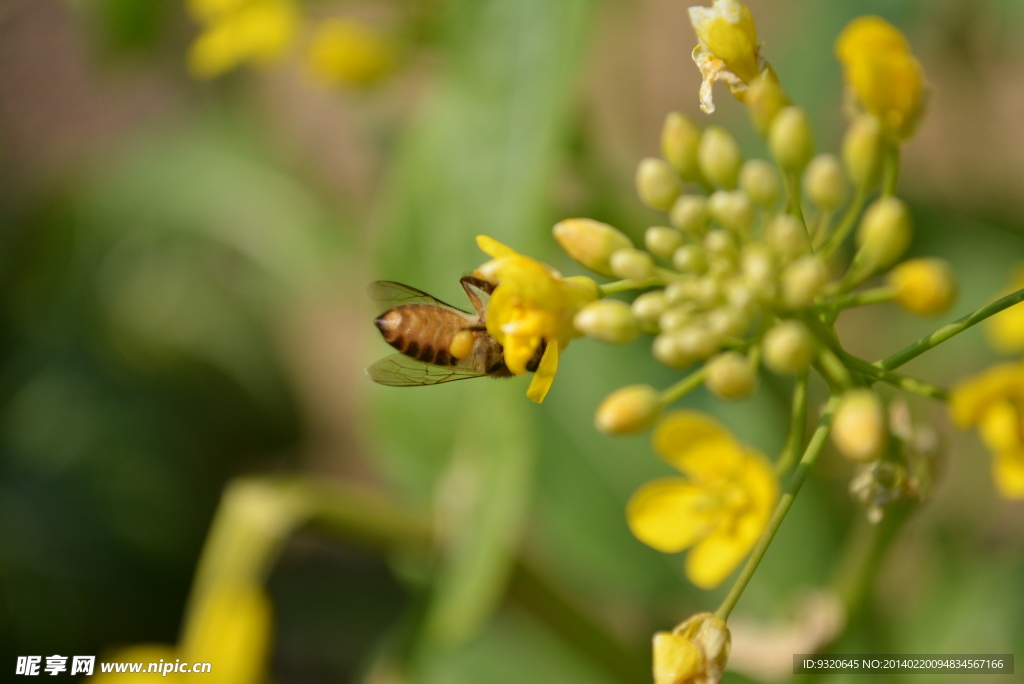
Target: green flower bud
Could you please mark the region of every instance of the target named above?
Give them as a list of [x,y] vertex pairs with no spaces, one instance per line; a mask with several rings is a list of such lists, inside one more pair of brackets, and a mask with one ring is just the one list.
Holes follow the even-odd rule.
[[623,301],[610,299],[602,299],[588,304],[581,308],[576,314],[573,320],[574,327],[587,336],[593,339],[610,344],[623,344],[631,342],[636,338],[639,332],[639,325],[629,305]]
[[663,333],[655,337],[652,343],[652,354],[657,361],[670,368],[681,370],[686,368],[691,365],[695,361],[692,357],[684,353],[678,346],[676,336],[678,332],[671,332],[667,333]]
[[813,134],[809,120],[803,109],[795,106],[788,106],[778,112],[769,130],[768,143],[773,156],[782,170],[797,173],[802,171],[814,153],[814,143]]
[[687,278],[670,282],[664,290],[666,301],[668,305],[687,304],[693,301],[697,280],[696,278]]
[[781,109],[791,104],[791,102],[782,89],[777,77],[773,71],[767,70],[752,81],[744,94],[744,101],[750,111],[756,127],[763,136],[767,136],[771,126],[776,116]]
[[842,146],[842,154],[847,174],[854,186],[867,190],[874,187],[880,177],[884,154],[884,134],[880,123],[873,115],[863,114],[852,121],[845,134]]
[[776,254],[780,262],[785,263],[810,251],[810,245],[807,232],[799,219],[789,214],[777,214],[766,227],[766,238],[769,245]]
[[648,252],[630,247],[615,251],[610,258],[610,267],[615,277],[642,282],[650,279],[654,274],[654,260]]
[[735,188],[740,166],[743,160],[741,150],[732,135],[724,128],[720,126],[711,126],[704,130],[698,149],[699,166],[704,177],[715,186],[720,188],[731,189]]
[[648,228],[645,232],[645,245],[650,252],[661,259],[669,260],[673,258],[674,252],[683,244],[683,236],[679,231],[673,228],[665,226],[654,226]]
[[693,290],[693,300],[700,306],[706,308],[714,307],[722,301],[724,293],[722,283],[719,279],[711,276],[705,276],[697,279]]
[[637,434],[646,430],[657,420],[662,409],[660,393],[654,388],[648,385],[637,384],[624,387],[610,394],[599,406],[595,415],[595,426],[599,432],[610,435],[626,435]]
[[743,277],[752,290],[763,292],[774,288],[776,275],[773,254],[767,246],[761,245],[748,245],[743,250],[741,263]]
[[706,323],[710,332],[720,337],[740,337],[746,332],[750,324],[750,317],[742,310],[731,306],[717,307],[708,313]]
[[822,210],[829,211],[836,209],[844,202],[848,190],[845,176],[838,158],[830,154],[821,154],[811,160],[804,174],[804,189],[809,199]]
[[780,180],[775,167],[768,162],[760,159],[750,159],[743,164],[740,172],[739,185],[742,191],[754,202],[764,207],[773,207],[780,193]]
[[720,345],[720,340],[707,329],[698,325],[694,325],[673,333],[676,345],[685,354],[691,357],[694,361],[706,359],[716,352]]
[[733,308],[741,312],[749,314],[753,310],[757,297],[743,278],[741,277],[727,282],[723,288],[727,303]]
[[738,256],[738,250],[735,238],[728,232],[724,230],[714,230],[708,232],[704,240],[704,246],[708,255],[725,259],[734,263]]
[[553,236],[565,252],[576,261],[590,270],[606,276],[613,276],[610,265],[610,258],[613,253],[621,249],[633,247],[628,237],[610,225],[584,218],[562,220],[553,227]]
[[803,323],[793,320],[784,320],[770,329],[764,337],[764,364],[778,375],[796,375],[806,370],[814,358],[815,344],[811,334]]
[[674,252],[672,259],[674,267],[682,273],[702,274],[707,267],[703,248],[699,245],[683,245]]
[[881,457],[888,439],[885,410],[879,397],[869,389],[860,388],[848,391],[842,395],[833,417],[831,439],[840,453],[848,459],[857,462],[869,462]]
[[641,294],[633,301],[631,308],[634,315],[646,332],[656,331],[658,320],[667,306],[664,290],[653,290]]
[[669,215],[670,223],[676,228],[686,234],[697,236],[702,235],[706,230],[708,215],[707,202],[704,197],[697,195],[681,195],[673,205]]
[[698,149],[702,133],[701,128],[686,115],[678,112],[672,112],[667,115],[662,130],[661,145],[662,155],[676,170],[684,180],[699,182],[701,178],[698,160]]
[[720,190],[713,193],[708,199],[708,209],[713,219],[721,226],[735,233],[744,234],[748,231],[754,220],[754,210],[749,198],[741,191],[728,191]]
[[811,305],[829,279],[829,271],[827,266],[819,257],[808,255],[798,259],[792,263],[782,272],[782,303],[785,308],[792,310],[802,309]]
[[906,310],[916,314],[928,316],[944,313],[956,298],[957,291],[956,276],[951,266],[947,261],[936,258],[919,258],[906,261],[894,268],[889,276],[889,282],[895,293],[895,302]]
[[636,188],[641,201],[650,208],[663,211],[668,211],[682,192],[682,186],[677,173],[673,167],[663,160],[655,158],[645,158],[639,164],[636,175]]
[[756,375],[750,361],[744,356],[736,352],[731,351],[719,354],[708,361],[705,385],[711,393],[722,399],[729,400],[740,400],[748,397],[753,393],[756,382]]
[[886,196],[878,199],[869,206],[863,215],[856,234],[856,242],[859,250],[856,259],[872,272],[883,269],[893,264],[905,253],[911,242],[912,233],[910,213],[905,203],[896,197]]
[[694,307],[688,303],[675,305],[665,309],[659,318],[658,325],[661,331],[666,332],[678,331],[692,324],[694,320]]

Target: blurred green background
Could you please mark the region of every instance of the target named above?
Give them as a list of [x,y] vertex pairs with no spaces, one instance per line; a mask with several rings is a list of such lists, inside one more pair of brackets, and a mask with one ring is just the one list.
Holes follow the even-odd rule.
[[[721,600],[687,585],[680,558],[658,554],[629,535],[622,509],[641,483],[669,472],[642,438],[611,440],[592,430],[592,411],[608,392],[632,381],[667,386],[676,375],[654,364],[643,341],[622,349],[579,340],[565,353],[554,388],[542,407],[526,401],[524,379],[396,390],[370,384],[361,369],[390,351],[374,330],[366,283],[396,279],[463,306],[458,279],[484,260],[472,238],[484,232],[567,273],[582,272],[554,247],[549,227],[569,215],[604,219],[636,238],[660,219],[634,199],[632,174],[639,159],[656,154],[661,120],[673,108],[732,129],[750,156],[767,156],[740,106],[722,90],[712,119],[700,114],[686,3],[673,0],[459,0],[302,3],[311,15],[364,17],[403,42],[401,63],[372,89],[325,89],[310,81],[298,56],[203,83],[187,77],[183,55],[198,29],[175,0],[5,0],[0,9],[0,668],[12,668],[18,655],[104,655],[129,643],[175,643],[193,571],[224,485],[238,475],[297,473],[378,490],[411,515],[435,522],[443,543],[429,562],[394,548],[385,554],[308,530],[288,542],[269,582],[276,618],[270,677],[276,682],[392,682],[383,663],[409,661],[416,682],[645,682],[651,634]],[[900,188],[916,214],[914,253],[950,259],[963,280],[960,301],[943,322],[917,320],[884,305],[843,315],[839,329],[851,351],[876,359],[995,297],[1024,251],[1024,52],[1024,4],[1010,0],[750,1],[765,51],[792,97],[810,111],[821,151],[836,151],[843,128],[841,78],[831,44],[847,20],[879,12],[906,32],[933,88],[930,115],[906,151]],[[1024,510],[995,496],[985,455],[973,435],[954,434],[940,406],[914,402],[915,418],[937,425],[950,449],[934,499],[906,524],[882,563],[866,616],[841,643],[846,652],[1011,653],[1024,642]],[[845,492],[851,469],[828,454],[803,492],[734,617],[782,626],[804,590],[829,583],[857,512]],[[773,455],[784,441],[787,386],[766,376],[755,399],[727,407],[698,392],[683,403],[718,415],[746,441]],[[994,361],[978,330],[914,362],[908,371],[945,385]],[[734,656],[734,681],[788,671],[791,652],[782,644],[766,655]]]

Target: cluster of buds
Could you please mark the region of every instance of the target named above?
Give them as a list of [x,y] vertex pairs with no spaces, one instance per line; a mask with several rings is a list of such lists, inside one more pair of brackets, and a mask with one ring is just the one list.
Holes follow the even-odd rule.
[[[604,286],[604,293],[642,289],[631,303],[605,297],[586,306],[575,315],[574,326],[586,336],[608,343],[630,343],[642,332],[652,335],[652,355],[674,371],[704,363],[700,376],[710,392],[725,400],[741,400],[755,391],[759,364],[781,376],[800,376],[826,352],[828,341],[814,321],[831,323],[842,309],[859,303],[852,291],[872,276],[893,266],[907,250],[912,234],[910,213],[904,201],[885,193],[864,208],[868,196],[880,179],[886,143],[883,127],[870,114],[855,118],[846,133],[841,158],[831,154],[814,155],[813,133],[804,111],[792,105],[779,109],[768,126],[767,138],[776,163],[744,158],[735,138],[725,129],[714,125],[703,130],[686,115],[674,112],[667,116],[662,133],[662,157],[641,160],[635,178],[640,201],[665,215],[664,223],[646,228],[642,249],[616,228],[591,219],[568,219],[554,226],[554,237],[568,254],[591,271],[620,281]],[[891,270],[887,285],[868,292],[873,301],[894,301],[913,313],[932,315],[948,309],[956,292],[951,268],[940,259],[912,259]],[[608,434],[629,434],[647,429],[675,393],[637,384],[613,393],[598,410],[596,426]],[[837,248],[854,229],[856,250],[849,263],[840,264]],[[842,218],[835,215],[848,204]]]

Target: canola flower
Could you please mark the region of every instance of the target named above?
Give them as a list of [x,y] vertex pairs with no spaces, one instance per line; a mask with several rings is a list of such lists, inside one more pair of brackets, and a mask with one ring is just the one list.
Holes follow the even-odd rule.
[[475,270],[474,275],[496,285],[486,309],[486,329],[504,348],[505,364],[514,375],[526,374],[528,363],[540,352],[541,357],[527,392],[529,399],[541,403],[551,387],[558,367],[560,351],[575,337],[581,334],[573,325],[573,318],[582,307],[597,298],[597,285],[587,277],[565,278],[549,266],[523,255],[487,236],[477,236],[478,247],[493,258]]
[[768,66],[760,54],[755,23],[748,7],[737,0],[715,0],[711,7],[696,6],[688,10],[700,44],[693,51],[693,58],[701,72],[703,81],[700,91],[701,110],[711,114],[715,109],[712,92],[713,82],[723,81],[735,96],[741,99],[747,88]]
[[698,587],[708,589],[718,586],[746,556],[762,533],[778,495],[778,481],[772,466],[763,454],[740,443],[722,426],[704,414],[692,411],[677,411],[666,416],[654,430],[654,448],[659,456],[683,474],[684,478],[666,478],[649,483],[636,492],[629,502],[627,516],[630,528],[637,538],[659,551],[673,553],[689,549],[685,567],[687,577]]
[[711,684],[720,680],[730,651],[731,637],[725,621],[709,613],[699,613],[689,618],[670,632],[658,632],[653,639],[654,684]]

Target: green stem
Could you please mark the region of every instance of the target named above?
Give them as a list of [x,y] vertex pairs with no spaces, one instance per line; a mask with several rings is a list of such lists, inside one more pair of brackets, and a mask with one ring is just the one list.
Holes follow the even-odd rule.
[[791,478],[785,492],[780,499],[766,528],[759,539],[739,576],[726,597],[714,614],[718,617],[726,621],[750,581],[805,481],[809,472],[823,449],[831,428],[831,418],[839,399],[834,395],[828,402],[826,409]]
[[700,386],[703,382],[707,373],[707,367],[706,365],[691,373],[678,382],[662,392],[661,397],[661,402],[663,407],[669,406]]
[[908,376],[885,369],[845,352],[840,352],[839,357],[846,366],[872,378],[895,386],[914,394],[943,401],[948,401],[948,392],[942,388]]
[[823,258],[829,257],[843,242],[856,225],[862,209],[868,197],[868,188],[859,187],[853,200],[844,213],[836,229],[823,244],[817,253]]
[[787,196],[789,213],[796,217],[804,227],[808,237],[809,244],[813,244],[809,228],[807,227],[802,210],[800,176],[794,172],[784,172],[782,176]]
[[882,195],[889,196],[895,195],[898,183],[900,167],[900,149],[898,144],[892,143],[887,144],[884,173],[882,188]]
[[851,308],[882,303],[886,303],[892,301],[895,295],[894,289],[888,286],[884,286],[837,298],[831,305],[832,310],[836,311],[840,311]]
[[896,353],[874,364],[879,367],[889,370],[895,369],[993,315],[1019,303],[1024,300],[1024,289],[1021,289],[983,307],[943,327],[913,343]]
[[847,366],[842,362],[836,352],[829,346],[821,346],[819,349],[817,369],[823,373],[830,386],[834,388],[848,389],[855,384]]
[[808,374],[805,370],[796,380],[793,393],[789,428],[785,445],[776,464],[776,471],[780,477],[788,472],[795,462],[803,446],[807,411]]

